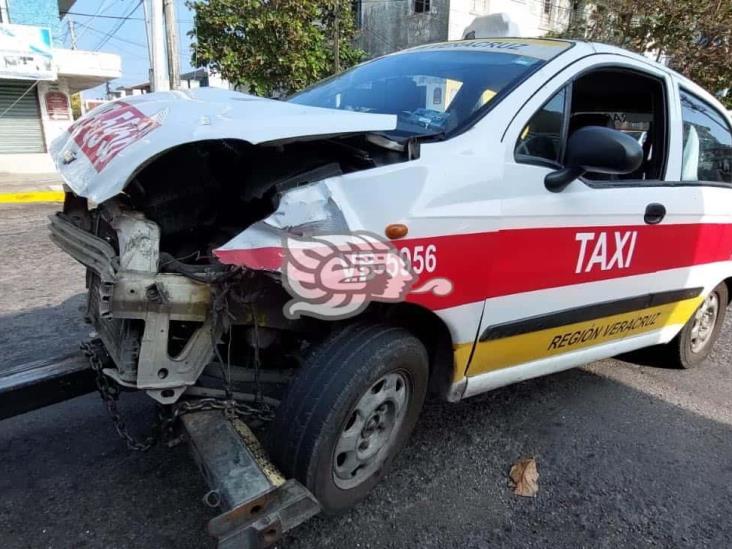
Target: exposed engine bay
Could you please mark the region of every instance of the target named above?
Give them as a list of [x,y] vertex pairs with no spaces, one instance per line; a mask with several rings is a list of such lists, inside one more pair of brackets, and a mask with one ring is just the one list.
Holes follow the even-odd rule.
[[[273,146],[254,146],[226,140],[185,144],[155,160],[140,172],[128,186],[125,195],[129,207],[140,212],[159,226],[161,233],[161,252],[183,262],[204,264],[210,261],[212,250],[228,241],[250,225],[275,211],[282,193],[293,188],[341,175],[406,160],[412,152],[389,150],[370,141],[379,136],[358,136],[349,138],[299,142]],[[392,142],[395,147],[405,148]]]
[[277,210],[284,193],[334,177],[414,158],[418,152],[413,142],[397,143],[375,133],[344,137],[254,146],[238,140],[213,140],[184,144],[155,158],[137,172],[121,194],[94,206],[69,191],[63,210],[51,220],[51,239],[88,268],[87,283],[89,294],[86,316],[103,342],[110,359],[104,373],[123,386],[145,390],[162,405],[176,402],[183,394],[241,399],[277,399],[304,349],[328,330],[327,324],[311,319],[287,319],[281,310],[289,295],[281,286],[279,274],[222,264],[212,251]]

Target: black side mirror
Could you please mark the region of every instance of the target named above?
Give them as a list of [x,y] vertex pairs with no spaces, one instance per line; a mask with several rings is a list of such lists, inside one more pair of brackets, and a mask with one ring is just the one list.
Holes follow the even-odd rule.
[[630,174],[639,168],[643,160],[643,151],[640,143],[630,136],[614,129],[597,126],[588,126],[579,129],[572,134],[568,141],[565,157],[565,168],[548,174],[545,179],[545,187],[552,192],[560,192],[576,179],[587,172],[610,174]]

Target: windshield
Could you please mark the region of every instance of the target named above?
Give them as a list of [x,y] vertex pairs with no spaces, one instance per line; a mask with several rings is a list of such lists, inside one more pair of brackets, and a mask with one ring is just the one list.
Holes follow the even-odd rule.
[[398,115],[398,125],[395,134],[401,136],[447,134],[461,129],[472,120],[478,112],[504,90],[508,90],[552,57],[568,47],[567,43],[545,41],[551,46],[539,46],[507,41],[447,43],[424,47],[385,57],[359,65],[343,73],[319,83],[290,98],[291,102],[313,106],[362,112]]

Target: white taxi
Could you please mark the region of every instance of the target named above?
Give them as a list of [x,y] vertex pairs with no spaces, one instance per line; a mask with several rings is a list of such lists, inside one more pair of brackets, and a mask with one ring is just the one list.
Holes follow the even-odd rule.
[[[370,61],[320,83],[282,102],[211,88],[130,97],[95,109],[54,143],[53,154],[69,189],[63,210],[51,220],[52,239],[88,268],[88,317],[104,346],[108,382],[143,391],[166,407],[201,398],[244,403],[251,416],[273,417],[266,434],[271,458],[285,474],[302,482],[328,512],[340,511],[363,497],[380,478],[413,429],[428,391],[450,401],[644,347],[659,345],[667,365],[695,367],[709,354],[722,326],[732,281],[732,131],[728,114],[712,95],[666,67],[629,52],[599,44],[543,39],[487,39],[426,45]],[[409,272],[392,295],[389,284],[367,290],[369,276],[326,281],[316,273],[328,257],[303,251],[313,241],[335,252],[350,238],[403,259]]]

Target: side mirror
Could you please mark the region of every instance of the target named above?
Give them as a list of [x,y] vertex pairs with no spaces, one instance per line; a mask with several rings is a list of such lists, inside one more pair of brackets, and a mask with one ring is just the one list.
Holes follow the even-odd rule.
[[641,145],[630,136],[614,129],[597,126],[588,126],[579,129],[572,134],[568,141],[565,157],[565,168],[548,174],[545,179],[545,187],[552,192],[561,192],[573,181],[587,172],[610,174],[630,174],[639,168],[643,160],[643,151]]

